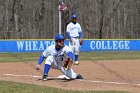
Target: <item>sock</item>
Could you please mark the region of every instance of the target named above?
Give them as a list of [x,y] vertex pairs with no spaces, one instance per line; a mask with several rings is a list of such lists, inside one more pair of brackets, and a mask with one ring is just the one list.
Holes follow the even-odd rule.
[[45,64],[44,69],[44,75],[48,75],[48,73],[50,69],[51,65]]
[[75,55],[75,61],[78,61],[78,55]]

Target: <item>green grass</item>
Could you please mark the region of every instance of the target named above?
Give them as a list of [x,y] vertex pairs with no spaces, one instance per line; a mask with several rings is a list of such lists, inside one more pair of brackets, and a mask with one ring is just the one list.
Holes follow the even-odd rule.
[[[94,60],[92,61],[97,60],[112,60],[127,59],[140,59],[140,52],[84,52],[80,53],[79,59],[80,61],[87,60]],[[41,53],[37,52],[39,53],[0,53],[0,62],[24,62],[37,61]]]
[[0,62],[24,62],[37,61],[41,53],[0,53]]
[[[79,91],[65,90],[53,88],[42,86],[28,84],[24,84],[12,82],[4,81],[0,81],[0,93],[127,93],[129,92],[113,91]],[[98,60],[111,60],[134,59],[140,59],[140,52],[82,52],[81,54],[80,52],[79,60],[83,61],[86,60],[93,60],[91,61]],[[41,53],[0,53],[0,62],[31,62],[36,61],[36,63]]]
[[42,86],[30,84],[19,83],[4,81],[0,81],[0,93],[129,93],[131,92],[117,91],[80,91],[66,90],[54,88]]
[[93,60],[91,61],[98,60],[118,60],[122,59],[120,60],[127,59],[140,59],[140,52],[91,52],[83,53],[85,52],[81,53],[80,54],[80,58],[79,59],[83,61],[84,60]]

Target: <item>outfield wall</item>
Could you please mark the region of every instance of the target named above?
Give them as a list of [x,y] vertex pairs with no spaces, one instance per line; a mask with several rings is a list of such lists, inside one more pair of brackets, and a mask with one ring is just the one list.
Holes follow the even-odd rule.
[[[84,40],[84,44],[81,47],[81,52],[85,52],[98,51],[140,51],[140,40],[115,40],[117,39],[113,40],[102,40],[104,39],[100,40],[95,39],[97,40],[92,39],[94,40]],[[0,52],[41,52],[47,48],[49,46],[55,44],[54,40],[0,40]],[[68,45],[68,40],[67,41],[66,39],[65,44]]]

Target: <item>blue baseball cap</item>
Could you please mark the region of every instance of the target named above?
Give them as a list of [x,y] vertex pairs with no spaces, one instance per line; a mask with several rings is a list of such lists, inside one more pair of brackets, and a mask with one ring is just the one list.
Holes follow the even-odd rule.
[[59,40],[63,39],[64,41],[64,36],[62,34],[58,34],[55,36],[55,40]]
[[73,18],[77,18],[77,15],[73,14],[71,17],[73,20]]

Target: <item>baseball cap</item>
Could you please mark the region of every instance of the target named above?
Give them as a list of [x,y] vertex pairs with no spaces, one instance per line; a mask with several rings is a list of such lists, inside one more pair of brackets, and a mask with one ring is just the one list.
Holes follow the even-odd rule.
[[55,40],[59,40],[63,39],[64,41],[64,36],[62,34],[58,34],[55,36]]
[[77,15],[74,14],[70,17],[73,18],[77,18]]

